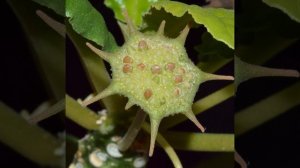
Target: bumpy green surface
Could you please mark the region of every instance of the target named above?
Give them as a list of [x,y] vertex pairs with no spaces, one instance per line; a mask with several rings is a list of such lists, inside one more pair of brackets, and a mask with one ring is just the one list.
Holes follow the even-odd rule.
[[184,43],[190,27],[186,26],[179,36],[174,39],[167,38],[163,34],[165,22],[162,22],[157,33],[143,33],[136,31],[130,20],[127,20],[128,28],[122,30],[126,40],[125,44],[113,53],[107,53],[100,50],[88,43],[87,45],[102,58],[110,63],[112,70],[112,82],[106,89],[91,100],[83,103],[83,105],[87,105],[100,99],[113,94],[119,94],[128,97],[129,101],[125,108],[125,110],[135,104],[141,107],[145,112],[149,114],[151,125],[151,141],[149,155],[151,156],[153,152],[154,144],[160,121],[164,117],[178,113],[183,113],[203,131],[203,126],[197,120],[191,109],[194,97],[200,84],[208,80],[219,79],[232,80],[232,77],[219,76],[205,73],[198,69],[189,58],[184,47]]
[[[175,39],[169,39],[160,35],[148,35],[140,33],[136,33],[130,37],[128,42],[123,45],[109,60],[112,67],[113,75],[112,83],[110,89],[114,92],[119,93],[129,98],[129,101],[140,106],[145,111],[153,118],[160,119],[169,115],[177,113],[189,111],[196,92],[201,81],[201,72],[190,60],[187,55],[182,43]],[[144,95],[148,93],[150,95]]]

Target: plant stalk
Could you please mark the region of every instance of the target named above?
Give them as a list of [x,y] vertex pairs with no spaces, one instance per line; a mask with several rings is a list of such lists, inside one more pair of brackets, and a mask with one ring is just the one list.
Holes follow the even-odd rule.
[[143,110],[139,109],[134,120],[130,126],[124,137],[122,138],[118,144],[118,147],[120,151],[126,151],[131,145],[135,139],[138,133],[142,126],[142,124],[144,121],[146,117],[146,113]]

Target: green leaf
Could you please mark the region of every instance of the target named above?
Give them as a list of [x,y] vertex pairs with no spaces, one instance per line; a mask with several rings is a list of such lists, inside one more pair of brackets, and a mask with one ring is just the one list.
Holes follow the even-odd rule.
[[294,107],[300,104],[300,94],[298,94],[300,89],[300,83],[298,82],[268,97],[263,100],[256,103],[238,112],[235,116],[235,134],[238,136],[249,131],[270,120],[276,117]]
[[[82,63],[93,89],[94,89],[95,93],[99,93],[105,89],[109,84],[111,80],[109,74],[106,69],[103,60],[97,55],[88,48],[85,44],[85,39],[73,31],[69,24],[67,24],[67,33],[70,38],[75,46],[79,54]],[[124,97],[121,97],[117,95],[113,95],[108,97],[101,100],[103,103],[106,109],[113,114],[116,114],[124,111],[125,104],[126,102]]]
[[150,7],[154,2],[163,1],[163,0],[121,0],[105,0],[104,2],[106,6],[110,8],[114,11],[115,15],[115,16],[118,20],[125,21],[123,14],[122,13],[125,8],[128,13],[128,15],[136,26],[141,26],[142,22],[142,16],[148,11]]
[[195,49],[198,53],[198,57],[200,61],[207,62],[216,60],[220,59],[229,58],[233,58],[234,54],[234,51],[226,46],[225,44],[214,39],[209,33],[205,32],[202,36],[202,43],[199,45],[195,47]]
[[257,65],[247,63],[241,60],[241,59],[237,57],[236,56],[234,66],[235,64],[234,70],[235,68],[235,85],[237,86],[241,83],[253,78],[264,77],[269,77],[273,76],[280,77],[299,77],[299,72],[295,70],[283,69],[273,68],[265,67]]
[[87,108],[82,107],[79,103],[72,98],[70,96],[66,95],[66,117],[67,117],[75,122],[81,126],[87,129],[93,130],[97,130],[99,127],[100,126],[96,124],[96,122],[99,118],[99,116],[95,113]]
[[202,133],[198,133],[180,132],[168,131],[164,133],[164,135],[169,142],[175,149],[193,151],[198,151],[219,152],[233,152],[234,150],[234,135],[232,134],[224,134]]
[[0,142],[1,142],[7,145],[23,156],[41,165],[55,166],[59,167],[63,158],[59,157],[54,154],[54,150],[60,146],[60,142],[56,138],[46,131],[41,128],[34,125],[30,124],[23,118],[19,115],[12,109],[0,101],[0,120],[1,118],[0,127]]
[[57,100],[59,100],[63,98],[65,94],[65,41],[63,37],[53,30],[46,24],[36,15],[37,5],[31,1],[8,0],[8,2],[12,8],[14,12],[18,18],[29,42],[35,57],[39,71],[41,75],[44,80],[50,94]]
[[285,13],[292,19],[298,22],[300,22],[300,0],[287,1],[285,0],[263,0],[263,2],[272,7],[277,8],[281,10]]
[[114,51],[117,47],[117,45],[112,35],[107,29],[105,22],[101,14],[90,4],[88,0],[66,0],[66,16],[69,17],[69,21],[73,28],[77,33],[90,40],[95,42],[99,45],[103,47],[103,50]]
[[45,6],[51,9],[57,13],[58,14],[62,16],[65,16],[65,0],[32,0],[35,2],[43,6]]
[[159,2],[154,4],[153,7],[158,10],[159,10],[163,8],[166,12],[170,13],[174,16],[178,17],[182,17],[187,13],[192,17],[194,21],[198,24],[204,25],[209,33],[216,39],[223,42],[231,48],[234,49],[234,14],[233,10],[224,9],[220,8],[203,8],[199,6],[195,5],[188,5],[183,3],[172,1],[162,1],[164,2]]

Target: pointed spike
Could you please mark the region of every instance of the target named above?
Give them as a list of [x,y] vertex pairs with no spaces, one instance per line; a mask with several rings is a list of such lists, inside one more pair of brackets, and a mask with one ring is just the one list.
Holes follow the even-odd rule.
[[160,122],[160,120],[156,119],[154,119],[150,117],[151,129],[151,138],[150,143],[149,154],[150,158],[153,154],[155,145],[155,143],[157,135]]
[[197,119],[195,115],[192,111],[193,110],[190,110],[184,113],[187,117],[188,118],[202,131],[200,132],[205,132],[205,129]]
[[158,35],[164,35],[165,24],[166,22],[164,19],[161,23],[157,32]]
[[176,39],[177,39],[184,44],[185,42],[190,29],[190,25],[188,23],[183,30],[182,30],[180,34]]
[[86,107],[87,106],[90,104],[91,104],[99,100],[109,96],[115,94],[115,91],[111,88],[113,88],[111,84],[110,86],[105,89],[94,97],[93,97],[90,99],[85,100],[82,102],[82,106]]
[[218,75],[207,73],[204,72],[204,81],[215,80],[234,80],[234,77],[233,76],[219,75]]
[[127,110],[133,106],[135,104],[133,102],[129,100],[126,105],[125,108],[125,110]]
[[118,21],[119,22],[117,22],[120,28],[125,41],[128,41],[129,35],[128,31],[129,31],[127,26],[123,23]]
[[132,33],[136,32],[136,29],[133,23],[129,17],[127,10],[124,9],[123,11],[123,15],[127,24],[128,28],[128,34],[132,34]]
[[111,54],[103,51],[97,48],[90,43],[88,42],[86,42],[87,47],[88,47],[95,53],[103,59],[108,62],[109,62],[109,60],[111,56]]
[[47,15],[47,14],[40,10],[37,10],[36,13],[43,21],[58,33],[63,37],[65,37],[66,31],[65,25],[55,20]]

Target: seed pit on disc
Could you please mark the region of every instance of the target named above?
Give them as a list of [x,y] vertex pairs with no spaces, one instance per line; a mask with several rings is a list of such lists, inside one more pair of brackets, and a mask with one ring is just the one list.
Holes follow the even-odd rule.
[[152,95],[152,93],[151,89],[146,89],[144,93],[144,97],[147,101]]
[[129,64],[133,62],[133,59],[131,57],[127,56],[126,55],[123,59],[123,63],[125,63]]
[[182,68],[179,68],[179,73],[181,74],[185,74],[185,72],[186,72],[184,68],[180,67]]
[[179,96],[180,94],[180,89],[178,88],[176,88],[174,92],[175,96]]
[[138,47],[140,50],[144,50],[148,49],[148,45],[147,45],[146,41],[142,40],[140,42],[139,40]]
[[144,70],[145,66],[145,64],[141,63],[140,62],[137,66],[140,70]]
[[168,63],[166,66],[166,70],[168,70],[172,72],[173,72],[173,71],[175,68],[175,64],[173,63]]
[[151,68],[152,73],[155,74],[160,74],[161,73],[161,69],[159,65],[153,65]]
[[177,84],[183,82],[183,78],[182,75],[176,75],[175,78],[175,83]]
[[128,73],[132,72],[132,66],[128,64],[125,64],[123,67],[123,71],[124,73]]

